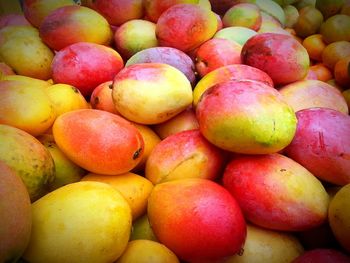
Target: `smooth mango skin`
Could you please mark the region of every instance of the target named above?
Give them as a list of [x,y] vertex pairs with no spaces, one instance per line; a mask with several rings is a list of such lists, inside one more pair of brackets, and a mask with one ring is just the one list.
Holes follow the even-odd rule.
[[119,192],[112,187],[106,184],[98,182],[78,182],[64,186],[49,193],[32,204],[32,213],[33,221],[31,238],[28,246],[23,256],[24,259],[30,262],[41,263],[60,263],[64,262],[79,263],[97,263],[114,262],[122,253],[127,245],[131,229],[131,209],[126,201]]
[[329,197],[322,183],[312,174],[302,166],[288,157],[276,153],[274,154],[249,156],[245,156],[234,158],[226,167],[223,177],[223,185],[235,198],[239,204],[247,220],[259,226],[274,230],[287,231],[300,231],[310,229],[319,226],[325,222],[327,218],[327,211],[329,203]]
[[16,262],[23,253],[28,244],[31,232],[32,219],[30,198],[27,189],[22,180],[15,171],[8,166],[5,162],[0,161],[0,212],[1,216],[0,221],[0,235],[1,239],[0,246],[0,262]]
[[331,228],[334,235],[343,248],[350,253],[350,213],[349,209],[350,201],[350,184],[347,184],[340,189],[335,195],[331,201],[329,207],[329,212],[328,217]]
[[292,140],[295,133],[297,121],[294,111],[284,100],[281,94],[275,89],[260,82],[254,81],[243,80],[241,81],[229,81],[220,83],[208,89],[202,96],[196,108],[196,113],[199,124],[200,130],[204,137],[219,148],[237,153],[250,154],[264,154],[278,152],[288,145]]
[[34,136],[42,134],[51,127],[56,118],[56,114],[53,102],[50,99],[45,88],[37,85],[15,80],[0,81],[0,87],[1,91],[0,96],[0,123],[14,126],[27,132]]
[[30,26],[8,26],[0,29],[0,59],[7,64],[18,74],[34,78],[45,80],[50,79],[52,74],[51,65],[54,55],[53,51],[43,42],[39,35],[39,31],[35,28]]
[[148,240],[143,240],[135,240],[129,242],[127,247],[121,256],[115,263],[144,263],[148,262],[157,263],[178,263],[180,262],[176,255],[169,249],[164,245],[160,243],[154,241]]
[[192,102],[192,88],[190,83],[186,76],[179,70],[169,65],[161,63],[143,63],[136,64],[126,67],[119,72],[115,78],[113,84],[112,98],[118,112],[126,118],[131,121],[142,124],[157,124],[168,120],[187,108]]
[[47,193],[49,184],[54,180],[55,174],[53,159],[48,151],[35,137],[24,131],[11,126],[0,124],[0,160],[4,161],[4,162],[17,172],[22,179],[27,188],[32,202],[36,200]]
[[158,241],[158,240],[154,234],[154,233],[150,224],[149,221],[147,213],[146,213],[134,221],[133,222],[132,229],[130,237],[130,241],[133,240],[141,239],[145,239],[154,241]]

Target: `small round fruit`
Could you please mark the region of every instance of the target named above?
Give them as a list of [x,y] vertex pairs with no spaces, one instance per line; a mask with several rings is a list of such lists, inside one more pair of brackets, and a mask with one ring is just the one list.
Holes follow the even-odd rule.
[[326,43],[332,43],[338,41],[350,41],[350,16],[343,14],[337,14],[335,15],[330,17],[321,25],[320,30],[320,34],[322,34],[323,38],[324,39]]

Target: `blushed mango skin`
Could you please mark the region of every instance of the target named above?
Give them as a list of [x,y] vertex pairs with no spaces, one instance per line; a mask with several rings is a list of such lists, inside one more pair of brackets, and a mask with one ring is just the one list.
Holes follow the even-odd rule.
[[142,18],[144,13],[143,8],[143,0],[95,0],[91,5],[92,8],[105,17],[109,24],[115,26],[119,26],[128,21],[134,19],[138,19]]
[[279,85],[288,84],[300,80],[306,76],[309,68],[309,57],[306,50],[296,39],[289,35],[273,33],[261,33],[250,38],[243,46],[241,55],[243,63],[262,70],[266,72],[272,79],[275,85]]
[[188,79],[191,83],[191,85],[194,85],[196,80],[194,63],[190,57],[184,52],[174,48],[170,47],[153,47],[140,51],[134,55],[126,61],[125,66],[129,66],[134,64],[143,63],[164,63],[174,67],[178,69],[185,74]]
[[309,250],[292,261],[291,263],[308,263],[312,262],[327,263],[345,263],[350,262],[350,257],[341,251],[337,249],[329,248],[319,248],[315,249]]
[[0,235],[2,240],[0,244],[0,262],[16,262],[23,253],[28,244],[31,232],[32,219],[30,198],[27,189],[22,180],[15,171],[8,166],[5,162],[0,161],[0,212],[1,216]]
[[196,114],[201,132],[205,138],[218,147],[233,152],[247,154],[264,154],[278,152],[288,145],[292,140],[295,133],[297,121],[293,110],[284,100],[281,94],[275,89],[260,82],[256,81],[241,80],[241,81],[234,80],[217,84],[207,90],[202,96],[196,108]]
[[256,31],[260,28],[262,20],[261,16],[260,9],[257,5],[249,3],[239,3],[229,8],[231,9],[227,10],[222,20],[225,27],[234,26],[241,26],[249,28]]
[[350,182],[350,142],[349,138],[350,130],[350,116],[335,110],[324,108],[312,108],[299,111],[296,113],[298,124],[295,136],[289,146],[285,150],[286,155],[293,159],[302,165],[318,178],[325,181],[338,185],[344,185]]
[[102,110],[113,113],[119,115],[118,111],[117,111],[113,102],[112,95],[112,93],[113,81],[106,81],[97,86],[93,91],[90,97],[90,103],[92,108],[95,109]]
[[227,65],[212,71],[199,80],[195,87],[193,91],[193,104],[195,108],[200,98],[205,91],[212,86],[221,82],[232,80],[243,80],[245,79],[259,81],[263,82],[263,83],[272,87],[274,86],[272,79],[264,72],[256,68],[249,66],[241,64],[237,64],[233,65]]
[[170,249],[181,259],[191,262],[197,260],[201,262],[206,259],[217,259],[237,253],[241,248],[244,242],[246,235],[246,224],[240,209],[235,199],[220,185],[207,179],[191,178],[162,183],[154,186],[148,201],[148,215],[150,223],[155,234],[159,241]]
[[0,160],[4,161],[9,166],[16,171],[23,181],[29,193],[32,202],[36,200],[48,192],[48,186],[53,181],[55,176],[54,171],[54,162],[49,152],[36,138],[22,130],[6,125],[0,124]]
[[349,114],[349,110],[346,102],[340,91],[336,88],[329,84],[325,82],[317,80],[300,80],[302,81],[297,81],[282,87],[279,91],[284,97],[288,104],[292,106],[295,112],[304,109],[318,107],[322,107],[337,110],[345,114]]
[[55,83],[62,83],[71,85],[77,88],[85,96],[89,96],[97,86],[107,81],[112,81],[116,74],[123,68],[124,64],[123,60],[119,53],[112,48],[97,44],[82,42],[80,43],[73,44],[57,52],[52,62],[53,79]]
[[212,180],[216,180],[223,170],[225,158],[224,152],[211,144],[203,137],[198,129],[196,130],[192,130],[180,132],[172,135],[161,141],[152,151],[146,163],[145,176],[154,184],[186,178],[202,178]]
[[[322,224],[327,218],[327,213],[329,201],[329,197],[324,187],[318,179],[302,166],[291,159],[278,153],[266,155],[239,157],[232,160],[226,167],[223,177],[223,184],[237,200],[247,220],[259,226],[270,229],[285,231],[299,231],[313,228]],[[307,189],[304,185],[308,185]]]
[[6,26],[23,25],[31,26],[29,25],[31,25],[24,16],[23,14],[3,14],[0,18],[0,29],[1,29]]
[[69,5],[71,6],[66,6],[56,9],[47,16],[45,18],[39,28],[40,36],[45,43],[51,48],[57,51],[72,44],[80,42],[89,42],[103,45],[107,45],[111,42],[112,36],[112,31],[106,19],[97,12],[92,9],[83,6],[75,5]]
[[57,118],[52,129],[55,141],[61,150],[75,163],[90,172],[109,175],[120,174],[127,172],[136,166],[141,159],[144,148],[144,143],[141,135],[135,127],[129,122],[120,116],[104,111],[92,109],[82,109],[65,113]]
[[180,4],[171,7],[161,14],[157,22],[156,29],[156,35],[160,46],[168,46],[173,47],[185,52],[192,50],[211,38],[216,32],[218,23],[215,14],[209,9],[204,8],[199,5],[187,4]]

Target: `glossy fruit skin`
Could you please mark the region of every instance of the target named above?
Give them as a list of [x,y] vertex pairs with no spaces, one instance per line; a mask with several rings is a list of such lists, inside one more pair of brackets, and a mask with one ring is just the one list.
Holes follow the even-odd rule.
[[343,185],[350,182],[350,164],[349,160],[350,146],[349,136],[350,132],[350,116],[335,110],[324,108],[312,108],[299,111],[296,114],[298,121],[297,130],[292,142],[286,147],[285,152],[287,155],[302,165],[318,178],[325,181],[338,185]]
[[144,143],[141,135],[135,127],[130,122],[119,116],[108,112],[92,109],[83,109],[66,113],[58,117],[55,122],[52,129],[55,141],[61,150],[75,163],[86,170],[94,173],[111,175],[116,174],[121,174],[129,171],[136,166],[141,159],[144,147]]
[[159,241],[175,253],[179,258],[187,261],[191,261],[209,259],[217,259],[237,253],[241,248],[244,242],[246,235],[246,224],[239,207],[237,203],[230,193],[217,183],[209,180],[195,178],[197,179],[183,179],[159,184],[155,186],[149,198],[148,207],[148,216],[153,230]]
[[305,48],[295,39],[289,35],[273,33],[261,33],[250,38],[245,44],[242,49],[242,53],[241,54],[243,63],[260,69],[266,72],[272,79],[276,85],[288,84],[301,79],[305,77],[308,71],[309,65],[309,57]]

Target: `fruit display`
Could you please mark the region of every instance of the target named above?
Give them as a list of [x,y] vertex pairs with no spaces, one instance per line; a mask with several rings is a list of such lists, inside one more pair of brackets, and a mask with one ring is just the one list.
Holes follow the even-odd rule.
[[0,263],[294,263],[350,263],[350,0],[40,0],[0,1]]

